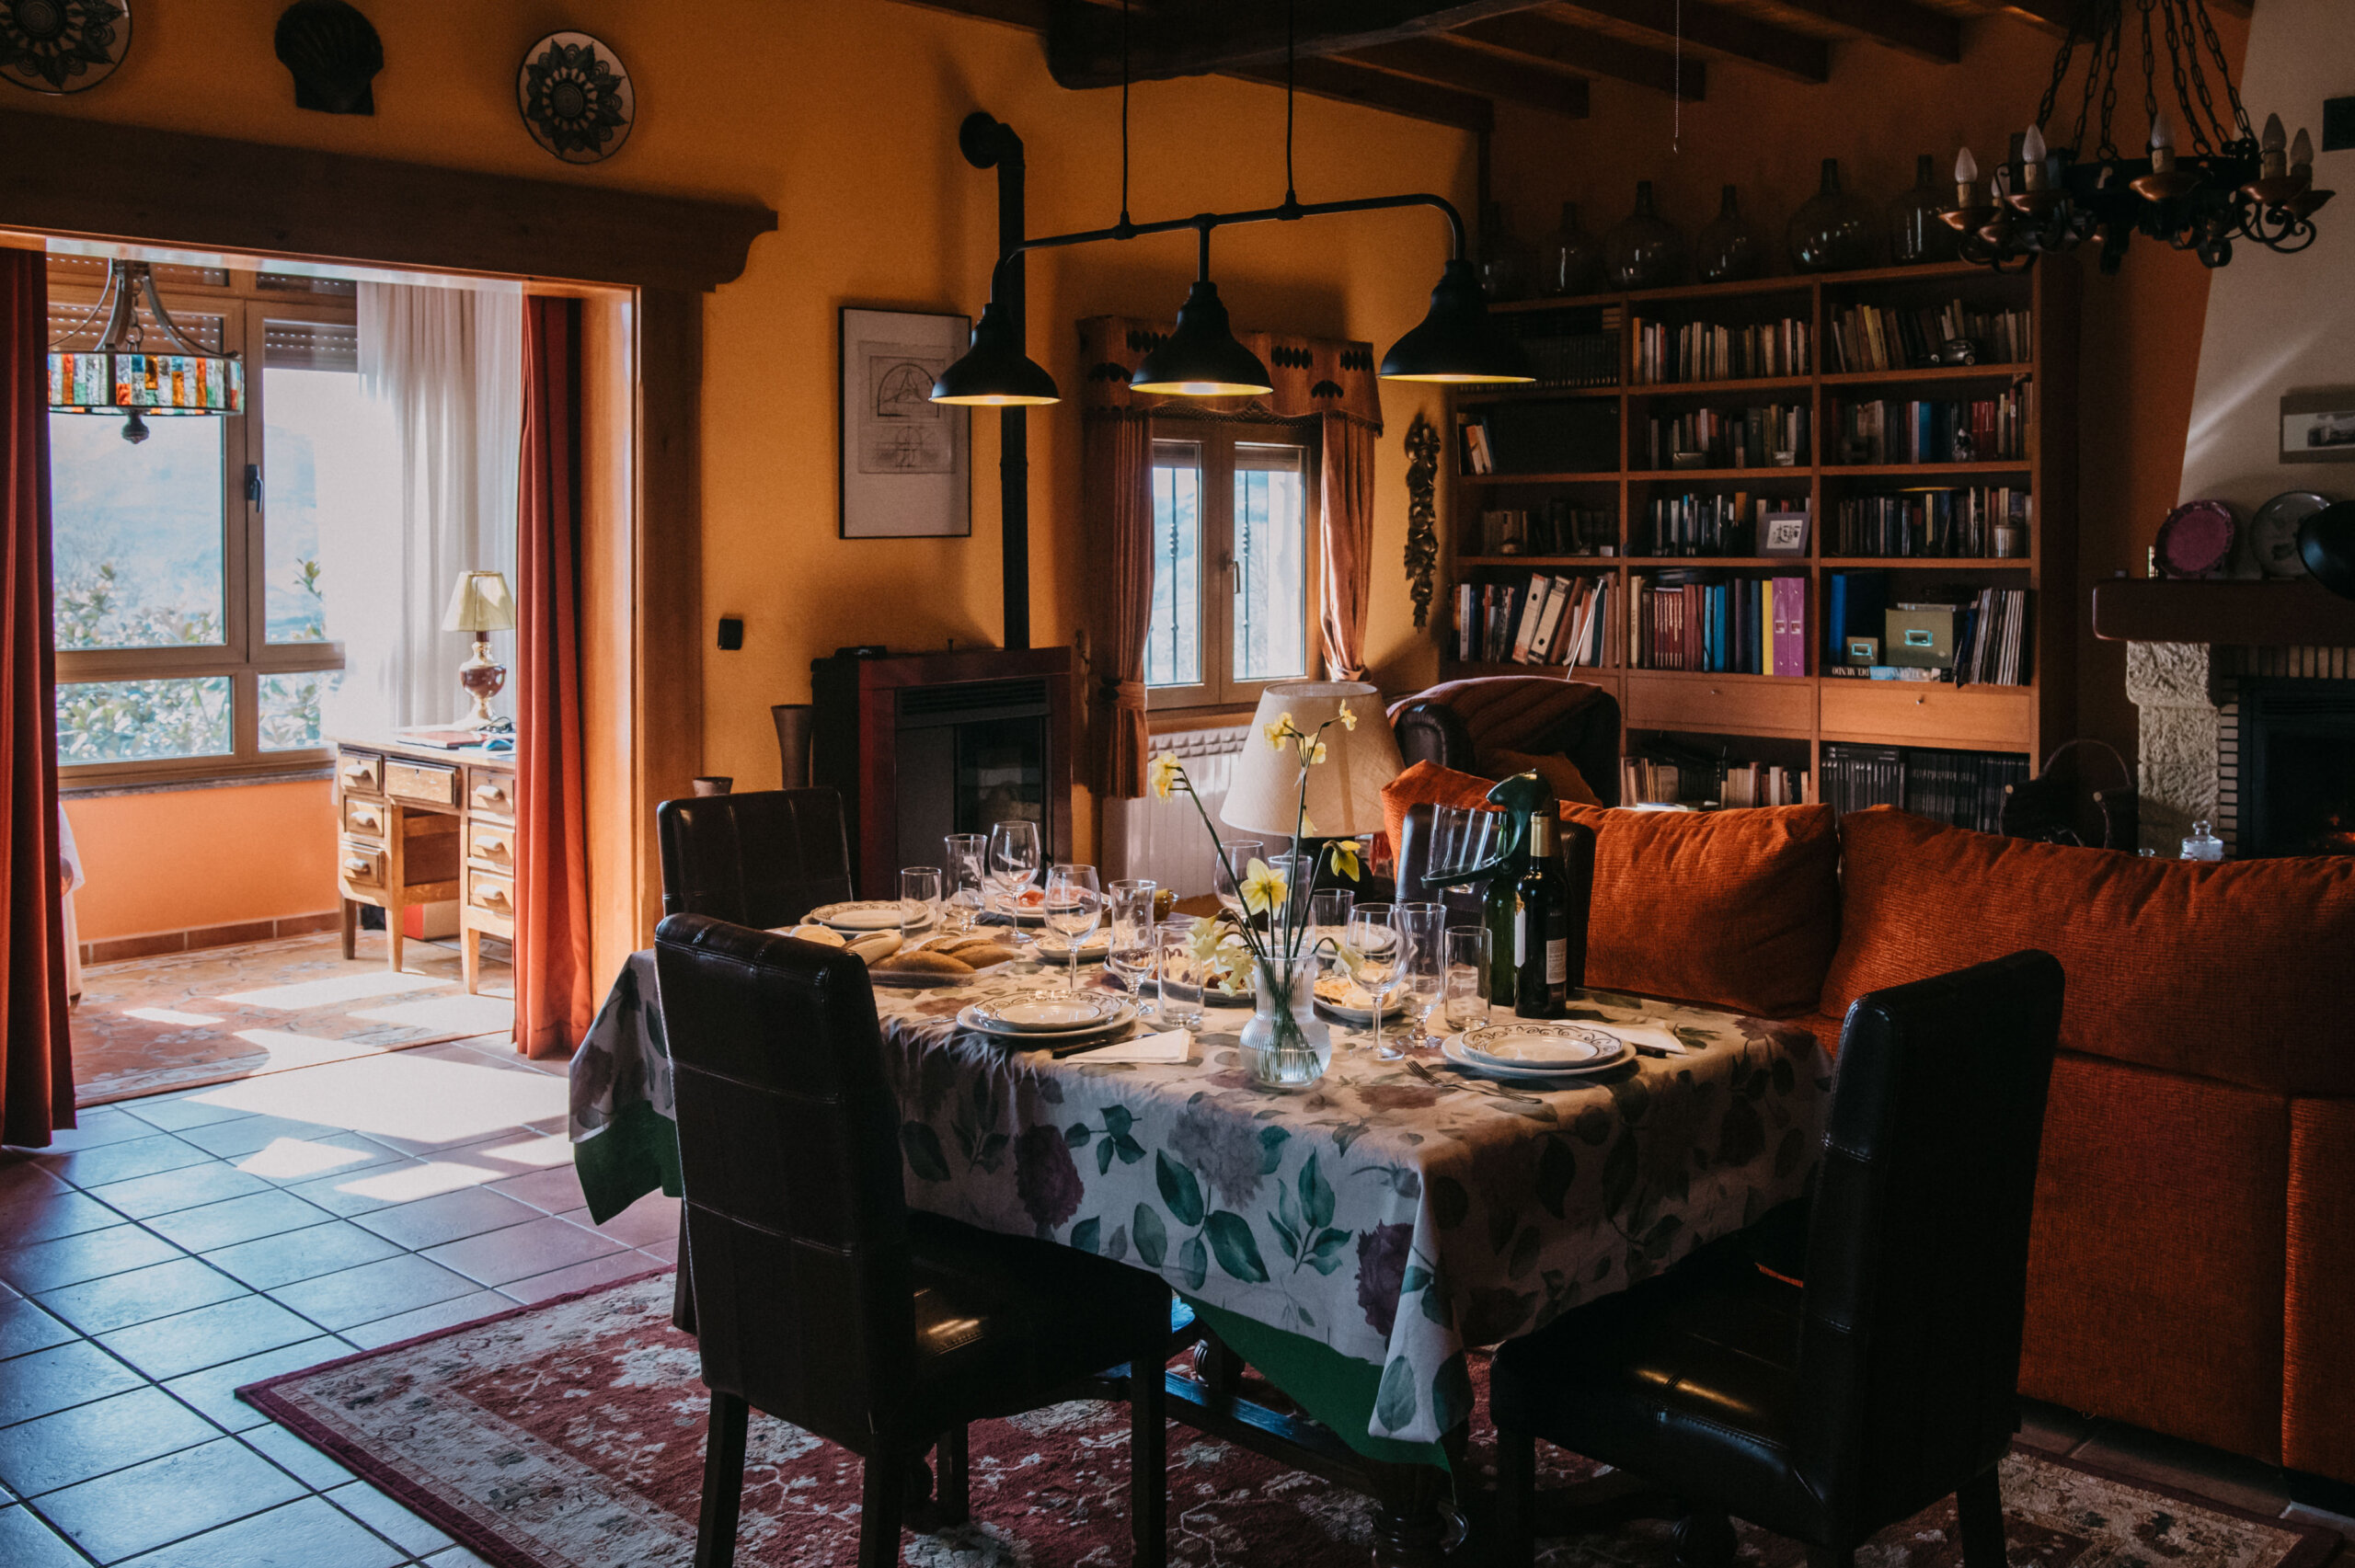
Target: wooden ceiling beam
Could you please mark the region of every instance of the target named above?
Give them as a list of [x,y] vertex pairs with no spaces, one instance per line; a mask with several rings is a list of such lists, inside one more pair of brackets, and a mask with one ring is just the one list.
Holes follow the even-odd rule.
[[1467,24],[1449,35],[1453,39],[1500,51],[1507,56],[1533,59],[1568,70],[1607,75],[1661,92],[1679,92],[1689,101],[1706,98],[1706,67],[1701,60],[1688,57],[1680,67],[1673,55],[1534,14],[1513,14]]
[[1477,94],[1491,100],[1511,102],[1545,112],[1580,120],[1589,113],[1589,82],[1584,78],[1442,38],[1391,42],[1351,52],[1339,59],[1427,82]]
[[[1749,15],[1704,5],[1683,6],[1683,36],[1687,49],[1717,59],[1743,63],[1805,84],[1821,85],[1830,79],[1830,50],[1825,40],[1763,22]],[[1595,17],[1647,30],[1664,40],[1675,37],[1677,7],[1673,0],[1558,0],[1541,14],[1574,22]]]
[[1959,63],[1961,54],[1960,22],[1957,17],[1900,0],[1774,0],[1781,8],[1810,17],[1900,51],[1942,63]]
[[[1288,49],[1286,7],[1244,0],[1178,0],[1129,18],[1126,54],[1129,79],[1142,81],[1270,65],[1281,68]],[[1303,59],[1343,53],[1449,31],[1464,24],[1531,7],[1540,0],[1300,0],[1294,22],[1297,52]],[[1117,86],[1123,77],[1122,18],[1119,11],[1088,0],[1048,0],[1047,55],[1051,75],[1066,89]]]
[[[1346,61],[1304,57],[1296,63],[1296,87],[1301,94],[1361,106],[1482,134],[1494,130],[1494,109],[1488,97]],[[1222,73],[1237,78],[1281,87],[1286,78],[1281,62],[1273,66],[1257,65],[1240,67]]]

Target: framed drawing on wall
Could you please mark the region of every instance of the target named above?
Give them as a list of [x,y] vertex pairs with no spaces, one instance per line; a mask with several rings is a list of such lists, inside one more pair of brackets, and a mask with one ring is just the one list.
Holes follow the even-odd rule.
[[967,349],[971,337],[970,319],[962,315],[886,311],[844,307],[840,310],[840,536],[846,538],[968,536],[970,532],[970,413],[965,407],[933,404],[928,395],[939,372]]
[[2279,460],[2283,463],[2355,462],[2355,389],[2291,392],[2281,396],[2281,448]]

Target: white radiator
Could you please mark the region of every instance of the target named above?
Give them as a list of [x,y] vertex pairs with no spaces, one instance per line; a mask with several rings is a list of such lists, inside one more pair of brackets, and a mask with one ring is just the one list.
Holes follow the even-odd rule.
[[[1176,794],[1165,801],[1149,795],[1136,799],[1114,799],[1102,802],[1102,835],[1106,878],[1147,877],[1182,898],[1211,893],[1211,846],[1192,801]],[[1250,729],[1248,726],[1154,735],[1151,754],[1174,753],[1183,764],[1210,818],[1225,830],[1220,813],[1236,757]]]

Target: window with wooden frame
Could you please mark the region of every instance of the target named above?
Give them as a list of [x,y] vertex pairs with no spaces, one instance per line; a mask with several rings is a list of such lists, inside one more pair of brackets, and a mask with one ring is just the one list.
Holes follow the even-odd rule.
[[[112,416],[50,416],[58,762],[68,787],[262,776],[318,769],[329,757],[319,706],[344,668],[344,648],[327,636],[327,597],[336,587],[320,568],[320,475],[360,406],[355,288],[350,281],[220,269],[157,265],[157,289],[179,329],[206,347],[239,351],[247,368],[242,415],[151,418],[145,441],[129,443]],[[92,257],[52,257],[49,269],[52,341],[95,343],[107,263]]]
[[1270,681],[1315,678],[1318,667],[1316,486],[1319,463],[1315,432],[1292,425],[1158,418],[1153,421],[1154,593],[1144,663],[1150,704],[1155,709],[1249,706]]

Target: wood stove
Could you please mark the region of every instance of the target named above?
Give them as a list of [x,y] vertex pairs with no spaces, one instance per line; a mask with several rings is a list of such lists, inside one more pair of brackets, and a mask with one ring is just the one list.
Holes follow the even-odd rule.
[[2355,680],[2243,679],[2238,691],[2238,853],[2245,856],[2355,854]]
[[843,797],[856,886],[864,898],[897,898],[897,873],[902,866],[943,864],[943,837],[955,832],[988,832],[994,822],[1009,818],[1037,821],[1046,854],[1058,861],[1071,855],[1072,657],[1068,648],[981,650],[871,657],[839,655],[813,661],[812,782],[836,789]]

